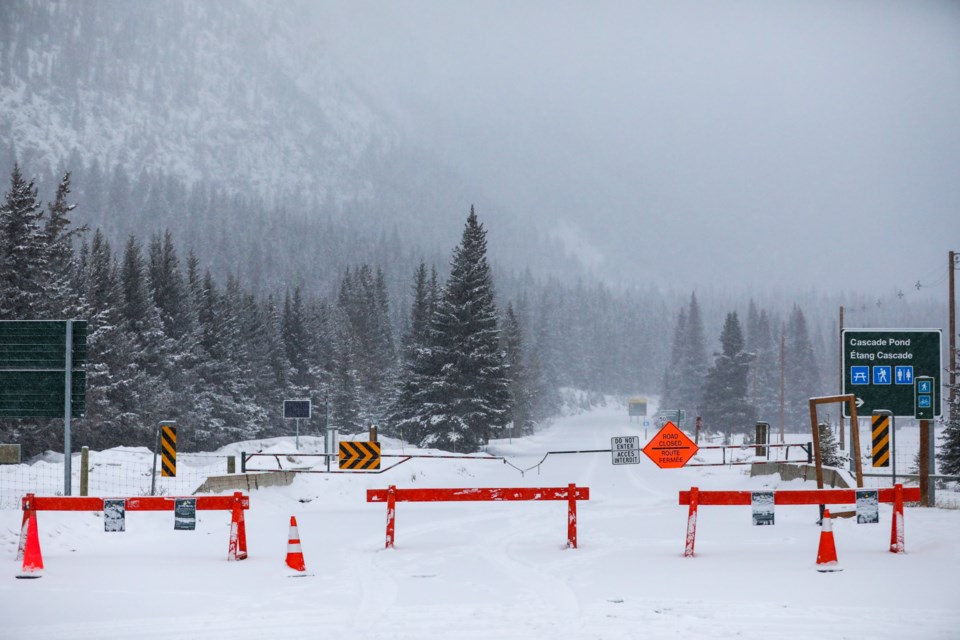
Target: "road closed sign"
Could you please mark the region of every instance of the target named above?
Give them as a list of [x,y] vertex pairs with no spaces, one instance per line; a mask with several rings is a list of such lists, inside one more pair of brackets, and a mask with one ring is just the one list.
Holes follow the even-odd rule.
[[622,437],[612,437],[611,441],[612,465],[639,464],[640,460],[640,449],[639,436],[626,436]]
[[684,466],[697,452],[699,448],[689,437],[672,422],[667,422],[659,432],[644,447],[643,451],[659,468],[679,468]]

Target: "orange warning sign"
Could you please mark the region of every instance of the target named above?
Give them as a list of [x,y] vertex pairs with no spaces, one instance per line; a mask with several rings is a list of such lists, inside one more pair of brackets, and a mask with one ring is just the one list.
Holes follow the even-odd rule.
[[699,448],[691,439],[672,422],[667,422],[659,432],[644,447],[643,451],[659,468],[679,468],[684,466],[697,452]]

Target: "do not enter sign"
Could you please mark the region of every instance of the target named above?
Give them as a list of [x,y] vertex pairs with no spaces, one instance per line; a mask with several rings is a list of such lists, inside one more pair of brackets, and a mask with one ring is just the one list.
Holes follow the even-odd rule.
[[648,443],[642,451],[660,468],[679,468],[684,466],[697,452],[699,448],[691,439],[672,422],[667,422],[664,426]]

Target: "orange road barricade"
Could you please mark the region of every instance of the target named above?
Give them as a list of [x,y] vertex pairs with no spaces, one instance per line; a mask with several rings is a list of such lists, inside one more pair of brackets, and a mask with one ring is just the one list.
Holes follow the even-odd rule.
[[249,497],[237,492],[230,496],[200,496],[178,497],[156,496],[119,498],[115,499],[95,497],[36,496],[30,492],[22,500],[23,518],[17,560],[24,560],[24,573],[35,573],[42,568],[38,536],[37,511],[104,511],[106,506],[111,507],[118,503],[124,511],[175,511],[179,502],[188,501],[196,511],[209,510],[231,511],[231,525],[228,549],[228,560],[244,560],[247,556],[245,523],[243,511],[249,509]]
[[[874,489],[823,489],[772,491],[773,505],[802,505],[857,504],[857,492],[871,491],[877,493],[877,502],[893,504],[890,551],[894,553],[901,553],[905,551],[904,536],[904,502],[916,502],[920,500],[920,487],[905,488],[898,484],[893,487]],[[699,506],[750,506],[753,502],[754,491],[704,491],[694,487],[687,491],[679,491],[679,505],[689,506],[689,511],[684,556],[693,557],[698,511]]]
[[386,541],[385,548],[394,548],[395,535],[395,502],[501,501],[563,500],[568,502],[568,527],[567,548],[577,548],[577,500],[589,500],[589,488],[569,484],[568,487],[548,488],[452,488],[398,489],[393,484],[386,489],[372,489],[367,491],[367,502],[387,502]]

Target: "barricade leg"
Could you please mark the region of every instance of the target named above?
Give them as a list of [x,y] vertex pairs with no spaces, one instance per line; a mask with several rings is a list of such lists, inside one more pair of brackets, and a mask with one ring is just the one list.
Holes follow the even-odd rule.
[[230,536],[228,552],[228,561],[247,559],[247,549],[245,531],[245,523],[242,505],[242,493],[236,492],[233,500]]
[[394,547],[395,523],[395,515],[396,489],[395,485],[389,485],[387,492],[387,510],[386,531],[385,548],[389,549]]
[[577,548],[577,521],[576,488],[575,484],[568,484],[568,535],[567,548]]
[[901,553],[905,552],[904,520],[904,511],[903,488],[902,484],[896,484],[894,488],[894,498],[890,550],[893,553]]
[[28,493],[25,497],[24,501],[22,522],[17,554],[16,561],[22,561],[24,557],[29,520],[35,516],[35,511],[33,507],[34,494]]
[[685,546],[684,557],[694,557],[695,538],[698,512],[698,487],[692,487],[690,491],[690,501]]

